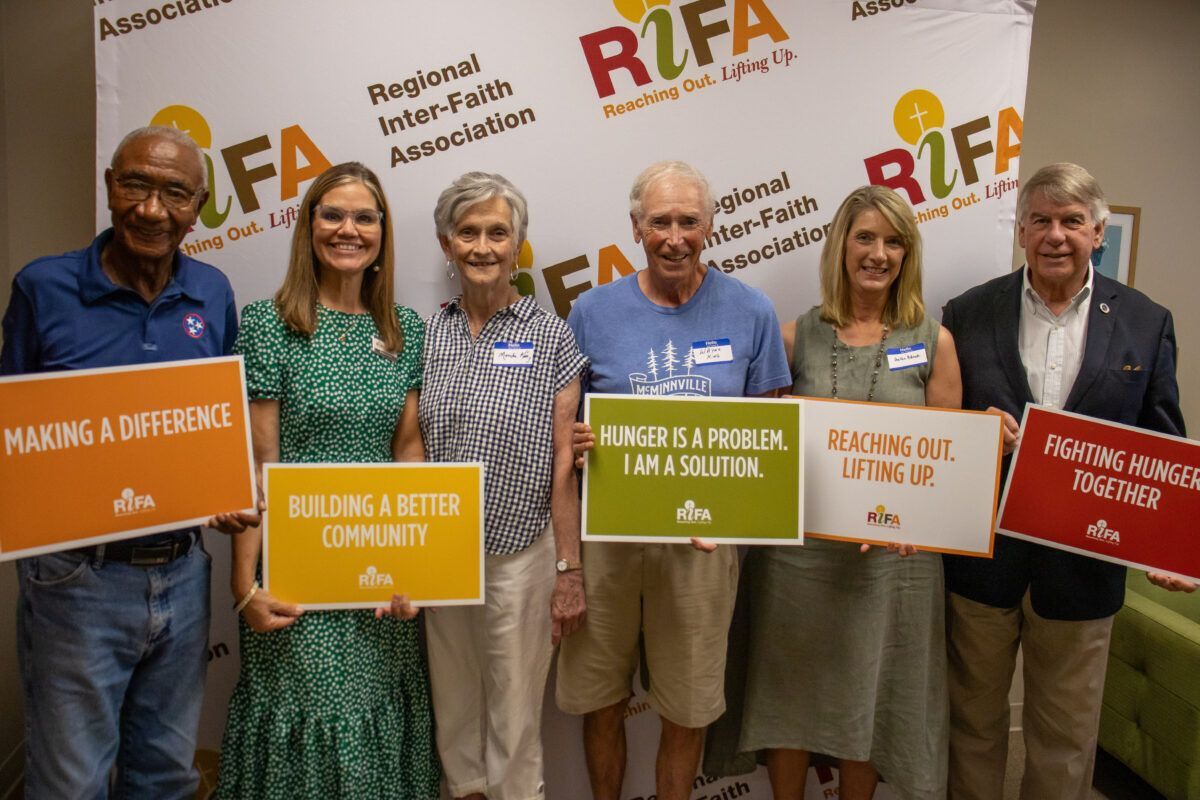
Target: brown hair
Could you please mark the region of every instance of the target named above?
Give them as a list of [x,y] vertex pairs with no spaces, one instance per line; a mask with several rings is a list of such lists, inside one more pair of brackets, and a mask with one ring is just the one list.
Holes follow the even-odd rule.
[[318,302],[318,271],[320,267],[312,248],[312,220],[315,208],[327,192],[338,186],[355,182],[363,184],[372,194],[379,209],[383,214],[381,221],[381,245],[377,263],[378,271],[367,269],[364,274],[361,292],[363,302],[371,315],[385,347],[393,353],[403,349],[403,336],[394,311],[394,258],[390,211],[378,178],[370,169],[358,162],[347,162],[329,168],[313,181],[302,200],[292,240],[288,269],[283,283],[275,295],[274,301],[281,317],[291,329],[310,337],[316,330],[316,306]]

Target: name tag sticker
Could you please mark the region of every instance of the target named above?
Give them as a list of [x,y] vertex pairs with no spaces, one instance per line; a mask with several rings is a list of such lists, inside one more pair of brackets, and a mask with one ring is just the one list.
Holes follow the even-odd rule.
[[397,361],[398,354],[387,350],[383,341],[376,336],[372,336],[371,352],[381,356],[393,362]]
[[512,367],[532,367],[534,358],[534,346],[532,342],[509,342],[497,341],[493,347],[492,364],[497,366]]
[[704,340],[693,342],[691,346],[693,363],[697,365],[728,363],[733,362],[733,353],[730,338],[718,338],[720,339]]
[[889,368],[892,372],[928,363],[928,354],[924,343],[917,343],[909,346],[894,348],[890,348],[886,350]]

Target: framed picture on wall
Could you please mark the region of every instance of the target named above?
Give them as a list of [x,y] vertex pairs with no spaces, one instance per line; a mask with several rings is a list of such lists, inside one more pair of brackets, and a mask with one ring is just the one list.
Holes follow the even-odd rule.
[[1140,217],[1140,207],[1112,205],[1104,234],[1104,239],[1100,247],[1093,252],[1092,261],[1094,267],[1099,273],[1129,286],[1133,286],[1136,262]]

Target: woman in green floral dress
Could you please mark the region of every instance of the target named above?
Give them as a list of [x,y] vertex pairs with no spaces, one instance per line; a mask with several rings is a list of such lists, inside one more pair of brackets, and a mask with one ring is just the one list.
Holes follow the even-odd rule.
[[[328,169],[312,183],[301,204],[285,282],[274,298],[246,306],[235,351],[244,355],[256,462],[381,462],[424,458],[416,415],[421,376],[422,322],[413,310],[393,304],[393,254],[386,200],[375,174],[359,163],[347,163]],[[216,796],[233,800],[349,799],[430,800],[438,797],[439,768],[434,748],[427,673],[410,607],[397,604],[400,619],[365,611],[303,611],[257,587],[262,532],[254,527],[233,539],[232,590],[240,610],[241,672],[230,703]]]

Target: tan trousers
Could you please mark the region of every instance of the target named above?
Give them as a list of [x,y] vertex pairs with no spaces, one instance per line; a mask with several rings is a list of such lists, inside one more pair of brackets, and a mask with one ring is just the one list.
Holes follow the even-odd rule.
[[459,798],[479,791],[491,800],[533,800],[544,797],[541,727],[543,698],[552,654],[550,601],[555,581],[555,548],[550,525],[537,541],[518,554],[485,556],[485,605],[442,607],[426,616],[430,674],[439,753],[451,795]]
[[1112,617],[1085,621],[1049,620],[1033,612],[1027,592],[1019,608],[996,608],[950,593],[947,607],[950,714],[950,748],[948,797],[952,800],[1002,800],[1008,745],[1009,719],[1009,693],[1019,645],[1023,653],[1024,699],[1023,722],[1026,756],[1020,796],[1024,800],[1087,800],[1090,795]]

